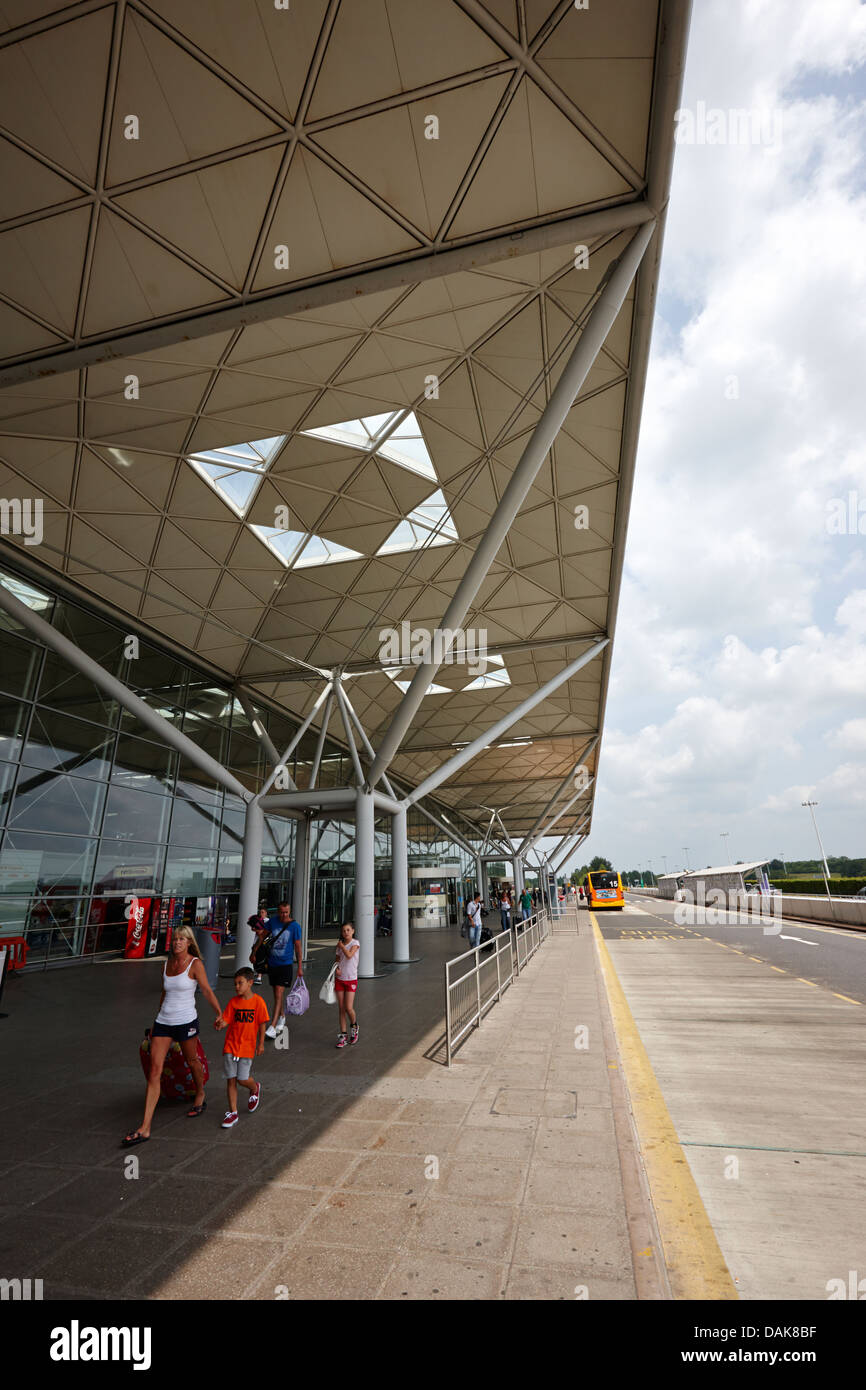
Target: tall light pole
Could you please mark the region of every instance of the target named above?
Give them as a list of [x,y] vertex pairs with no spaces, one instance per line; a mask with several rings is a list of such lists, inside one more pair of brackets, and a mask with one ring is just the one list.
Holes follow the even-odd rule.
[[725,853],[727,857],[727,862],[730,863],[730,855],[729,846],[727,842],[729,839],[729,832],[721,832],[720,836],[725,842]]
[[779,858],[783,865],[783,871],[786,878],[788,872],[786,866],[783,852],[779,852]]
[[829,868],[817,824],[814,809],[819,803],[809,800],[801,803],[803,807],[809,808],[813,823],[821,854],[825,884],[828,898],[831,897]]
[[690,866],[688,860],[688,858],[690,847],[683,847],[683,851],[686,858],[686,867],[687,871],[690,871]]
[[664,868],[665,876],[667,873],[667,863],[666,856],[662,855],[661,856]]

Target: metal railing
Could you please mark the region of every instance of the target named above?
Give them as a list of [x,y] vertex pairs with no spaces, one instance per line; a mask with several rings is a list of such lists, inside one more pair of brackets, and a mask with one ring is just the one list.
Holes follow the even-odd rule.
[[525,921],[519,921],[494,936],[488,941],[467,951],[447,962],[445,968],[446,1004],[446,1042],[447,1064],[450,1068],[455,1047],[472,1028],[480,1025],[481,1020],[519,975],[551,931],[550,915],[546,910],[542,910]]

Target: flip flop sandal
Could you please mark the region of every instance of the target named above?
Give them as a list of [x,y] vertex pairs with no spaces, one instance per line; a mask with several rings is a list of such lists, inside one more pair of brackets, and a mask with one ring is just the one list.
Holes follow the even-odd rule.
[[131,1147],[148,1141],[151,1136],[144,1136],[139,1131],[128,1133],[122,1141],[122,1147]]
[[201,1104],[193,1107],[187,1114],[188,1118],[199,1116],[207,1107],[207,1102],[205,1099]]

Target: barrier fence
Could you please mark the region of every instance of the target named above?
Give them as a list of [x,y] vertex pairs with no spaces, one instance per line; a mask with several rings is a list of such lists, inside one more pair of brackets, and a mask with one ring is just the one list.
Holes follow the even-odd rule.
[[447,962],[445,968],[446,1002],[446,1042],[447,1064],[450,1068],[455,1047],[472,1028],[479,1025],[484,1016],[515,980],[542,943],[551,934],[551,918],[547,910],[542,910],[523,922],[517,922],[488,941],[467,951]]

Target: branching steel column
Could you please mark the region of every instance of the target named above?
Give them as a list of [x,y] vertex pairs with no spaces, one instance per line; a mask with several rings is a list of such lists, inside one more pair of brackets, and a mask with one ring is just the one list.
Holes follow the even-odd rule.
[[489,730],[474,740],[439,768],[408,795],[407,800],[410,804],[431,793],[510,727],[522,718],[592,660],[607,646],[608,639],[606,638],[594,645],[549,681],[501,719]]
[[267,794],[276,779],[280,769],[284,769],[286,778],[290,785],[289,790],[298,791],[296,784],[289,774],[287,764],[289,758],[310,726],[316,714],[329,693],[331,686],[329,681],[320,693],[315,702],[312,709],[297,731],[263,786],[258,795],[262,797]]
[[375,977],[375,916],[374,905],[375,879],[374,802],[372,792],[359,786],[356,792],[355,878],[354,925],[356,935],[360,943],[359,976],[366,978]]
[[333,705],[333,690],[329,690],[324,709],[321,726],[310,777],[309,786],[312,790],[316,787],[324,746]]
[[534,835],[531,842],[533,845],[538,841],[550,835],[553,827],[578,801],[582,799],[593,784],[595,779],[591,778],[585,787],[582,787],[545,827]]
[[598,742],[597,734],[582,752],[579,760],[564,778],[527,835],[519,847],[518,852],[523,853],[530,848],[537,830],[543,823],[545,818],[557,803],[563,791],[577,772],[594,750]]
[[406,962],[410,961],[409,937],[407,810],[403,807],[391,816],[392,890],[392,959],[396,962]]
[[250,723],[257,738],[265,753],[272,768],[276,767],[279,762],[279,753],[257,716],[250,700],[243,691],[236,689],[234,693],[236,698],[241,705]]
[[263,847],[264,814],[258,802],[254,800],[247,804],[242,855],[236,934],[236,945],[235,962],[236,969],[249,966],[254,936],[247,923],[249,917],[258,911],[260,887],[261,864]]
[[[621,308],[656,226],[654,221],[638,229],[612,268],[555,388],[506,487],[502,497],[442,619],[440,632],[461,630],[464,619],[594,363]],[[439,668],[439,661],[429,660],[420,665],[393,718],[369,773],[370,785],[374,786],[395,756]]]
[[307,813],[295,823],[295,853],[292,889],[292,914],[302,928],[302,958],[306,959],[308,939],[308,911],[311,847],[311,815]]

